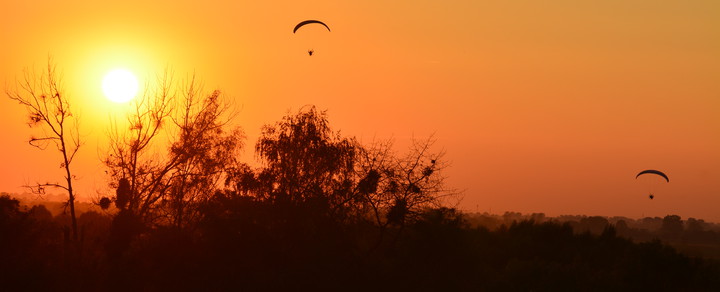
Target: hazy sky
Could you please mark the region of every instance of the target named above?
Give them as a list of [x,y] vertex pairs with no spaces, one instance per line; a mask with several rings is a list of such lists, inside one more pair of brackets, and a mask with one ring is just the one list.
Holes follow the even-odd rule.
[[[11,86],[27,67],[42,68],[51,54],[82,118],[82,131],[87,142],[76,164],[81,199],[108,191],[99,160],[110,113],[124,109],[107,101],[100,88],[103,75],[114,68],[127,68],[142,78],[153,78],[170,65],[180,78],[195,71],[207,90],[220,89],[241,108],[236,121],[248,133],[246,160],[253,159],[251,150],[262,124],[277,122],[285,113],[311,103],[328,111],[332,127],[364,141],[393,138],[401,152],[412,137],[423,138],[435,133],[437,150],[447,151],[449,186],[465,190],[461,208],[496,213],[508,211],[640,217],[671,214],[720,221],[720,1],[597,0],[577,1],[419,1],[123,1],[3,1],[0,5],[0,80]],[[0,122],[3,132],[0,148],[0,191],[19,192],[23,183],[62,179],[56,153],[38,151],[25,143],[30,134],[23,108],[3,96],[0,100]],[[657,184],[654,201],[647,198],[648,186],[635,180],[635,174],[644,169],[659,169],[670,175],[670,184]],[[316,27],[292,34],[293,25],[305,19],[321,19],[333,29],[331,33]],[[312,58],[305,51],[315,49]]]

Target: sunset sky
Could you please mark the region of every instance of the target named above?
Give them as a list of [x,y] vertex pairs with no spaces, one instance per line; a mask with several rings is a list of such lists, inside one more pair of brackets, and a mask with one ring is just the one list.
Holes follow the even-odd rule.
[[[403,152],[413,137],[422,139],[434,134],[436,150],[444,150],[451,167],[447,170],[448,186],[464,191],[460,209],[501,214],[506,211],[543,212],[550,216],[569,214],[640,217],[673,214],[720,222],[720,1],[595,0],[581,1],[424,1],[133,1],[8,1],[0,3],[0,79],[6,89],[22,77],[24,68],[43,68],[51,55],[62,74],[64,87],[81,119],[81,131],[86,142],[75,165],[80,200],[88,200],[109,191],[100,160],[110,117],[121,113],[127,106],[110,103],[102,93],[102,78],[109,71],[120,68],[132,71],[145,85],[170,66],[179,79],[194,72],[208,91],[219,88],[239,108],[235,123],[243,127],[248,137],[244,160],[254,162],[252,148],[263,124],[278,122],[286,113],[311,104],[328,111],[332,128],[365,142],[394,138],[397,150]],[[26,110],[3,94],[0,103],[1,142],[0,147],[0,192],[22,192],[22,184],[63,179],[56,152],[36,150],[25,142],[35,132],[26,125]],[[649,200],[647,186],[634,178],[643,169],[662,169],[671,179],[656,186],[654,200]],[[293,35],[292,28],[303,19],[320,19],[331,27],[332,33],[315,26]]]

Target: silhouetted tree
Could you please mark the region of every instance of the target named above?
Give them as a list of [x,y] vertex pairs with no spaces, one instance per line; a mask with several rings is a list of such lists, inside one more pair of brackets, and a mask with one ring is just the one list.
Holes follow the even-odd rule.
[[628,225],[625,220],[620,220],[616,222],[614,226],[618,233],[619,234],[624,235],[628,232],[629,228]]
[[707,227],[707,223],[702,219],[691,218],[693,217],[686,219],[686,231],[690,233],[699,233],[704,232]]
[[[229,105],[224,102],[219,90],[203,96],[194,78],[178,89],[167,74],[160,81],[155,91],[140,97],[135,103],[134,112],[128,116],[128,130],[123,132],[116,128],[111,138],[109,153],[104,162],[117,188],[115,203],[117,207],[140,217],[143,222],[171,224],[180,227],[196,219],[197,204],[210,196],[223,185],[226,173],[231,169],[237,169],[239,164],[236,160],[237,152],[242,145],[243,132],[238,128],[227,131]],[[166,154],[156,150],[163,145],[155,141],[163,134],[170,136],[170,143]]]
[[241,180],[238,186],[240,190],[252,190],[253,195],[278,205],[287,204],[310,206],[321,214],[342,216],[346,214],[345,209],[352,207],[352,202],[354,198],[353,185],[357,147],[356,142],[352,139],[344,138],[330,129],[325,112],[318,112],[313,106],[295,115],[288,115],[273,126],[265,125],[256,146],[256,153],[263,163],[263,167],[258,170],[254,181]]
[[398,157],[392,150],[392,143],[388,141],[363,146],[351,138],[345,138],[330,129],[326,112],[320,112],[314,107],[308,107],[293,115],[288,115],[274,125],[266,125],[256,147],[257,154],[264,166],[256,170],[243,169],[234,175],[238,192],[276,203],[288,202],[316,206],[318,212],[326,213],[339,222],[351,218],[371,218],[378,225],[384,226],[391,223],[403,225],[406,218],[415,216],[419,209],[439,205],[441,197],[454,194],[453,190],[445,188],[442,171],[447,165],[442,159],[443,153],[431,153],[430,149],[435,140],[414,141],[408,153]]
[[0,226],[5,228],[9,228],[12,221],[16,219],[20,211],[19,209],[20,203],[17,199],[12,198],[8,195],[3,193],[0,197]]
[[170,185],[169,196],[163,200],[173,225],[179,227],[196,220],[198,215],[197,211],[199,204],[205,201],[225,184],[229,172],[243,166],[237,161],[238,151],[242,146],[243,133],[240,128],[233,128],[229,132],[226,128],[229,117],[227,117],[229,106],[223,101],[220,91],[215,91],[208,95],[203,97],[195,87],[194,82],[190,83],[185,95],[180,100],[181,105],[172,117],[173,123],[177,131],[176,138],[170,147],[169,156],[177,162],[169,181]]
[[409,152],[402,156],[394,154],[391,141],[374,143],[369,146],[363,146],[354,139],[344,137],[330,129],[326,113],[312,106],[301,109],[297,114],[289,114],[274,125],[266,125],[256,145],[256,152],[262,163],[261,167],[254,169],[246,167],[236,169],[231,180],[237,194],[248,197],[257,202],[270,204],[274,210],[276,223],[294,232],[309,227],[308,234],[334,232],[343,225],[342,229],[358,231],[368,227],[376,233],[371,236],[355,234],[350,236],[362,236],[365,242],[362,249],[374,250],[386,243],[388,226],[394,230],[391,243],[397,240],[405,224],[416,219],[422,209],[440,206],[444,197],[455,194],[453,190],[445,188],[442,171],[447,165],[442,159],[443,153],[433,153],[429,150],[435,140],[413,141]]
[[50,221],[54,218],[53,217],[50,211],[43,205],[34,205],[28,212],[28,213],[32,219],[39,221]]
[[682,233],[684,229],[683,223],[680,216],[676,215],[668,215],[663,218],[662,222],[662,226],[660,230],[662,235],[666,237],[671,239],[675,239],[679,238]]
[[28,111],[29,118],[28,125],[32,127],[40,127],[43,135],[37,136],[32,136],[29,141],[30,145],[39,149],[45,149],[51,145],[60,153],[61,159],[60,168],[64,169],[64,183],[38,183],[28,186],[34,193],[44,193],[45,188],[50,187],[64,189],[68,194],[67,204],[70,210],[71,218],[72,239],[77,242],[78,238],[77,222],[75,212],[75,193],[73,187],[74,176],[71,170],[72,163],[81,145],[78,119],[73,114],[68,96],[64,94],[61,82],[57,75],[54,63],[50,59],[45,72],[38,74],[26,72],[23,80],[18,82],[14,89],[6,89],[6,93],[10,99],[17,101]]
[[[407,152],[398,155],[394,150],[392,141],[384,141],[372,143],[368,146],[359,147],[359,153],[357,177],[360,181],[359,186],[369,181],[372,188],[360,188],[372,191],[358,192],[364,216],[371,220],[380,230],[372,250],[382,246],[391,248],[402,234],[405,226],[414,222],[425,209],[441,207],[449,201],[445,200],[458,195],[457,190],[445,187],[445,177],[442,172],[449,164],[443,160],[444,152],[433,152],[432,147],[435,141],[432,136],[425,140],[413,140]],[[390,234],[390,241],[386,240]]]
[[609,222],[606,218],[599,216],[590,216],[580,220],[579,225],[580,232],[589,232],[595,235],[599,235],[609,226]]
[[[61,276],[66,272],[62,269],[70,266],[66,260],[63,264],[63,251],[60,247],[63,240],[61,228],[48,219],[47,214],[41,207],[34,208],[29,212],[23,211],[18,201],[6,195],[0,195],[0,279],[0,290],[6,291],[41,290],[50,290],[55,279],[70,280]],[[72,252],[67,255],[75,262],[77,254]],[[70,240],[70,236],[66,236],[65,241]]]
[[117,188],[115,200],[116,206],[122,210],[143,217],[149,222],[153,221],[157,215],[154,211],[155,203],[161,199],[168,189],[168,174],[175,165],[175,161],[167,161],[153,157],[152,144],[161,133],[161,129],[170,115],[175,96],[172,86],[172,79],[166,74],[154,89],[133,100],[133,112],[127,115],[127,129],[121,129],[116,124],[110,133],[110,143],[107,156],[103,162],[108,168],[113,185]]

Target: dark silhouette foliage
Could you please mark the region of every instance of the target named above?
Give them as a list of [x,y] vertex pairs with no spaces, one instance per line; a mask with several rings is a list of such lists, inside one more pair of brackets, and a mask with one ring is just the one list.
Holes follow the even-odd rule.
[[[7,197],[0,197],[0,254],[3,258],[0,267],[5,283],[3,289],[18,290],[58,289],[63,290],[258,290],[386,290],[575,291],[712,291],[720,287],[720,262],[686,256],[660,241],[636,243],[618,236],[614,227],[608,226],[599,234],[574,231],[571,225],[549,222],[520,221],[492,230],[468,225],[465,215],[452,208],[430,208],[419,212],[417,219],[405,225],[393,245],[383,245],[373,250],[364,249],[363,236],[375,236],[376,230],[358,223],[337,222],[321,214],[313,214],[312,206],[284,205],[228,192],[217,193],[199,209],[203,219],[195,232],[170,226],[139,231],[144,234],[129,241],[111,230],[126,230],[132,234],[140,220],[121,213],[113,219],[97,213],[84,213],[77,219],[87,239],[80,266],[67,266],[62,255],[62,225],[57,223],[63,217],[34,219],[30,211],[21,211],[17,202]],[[127,245],[114,250],[110,247],[96,244]]]
[[[80,261],[67,261],[64,252],[68,215],[53,216],[42,206],[23,209],[17,200],[0,195],[0,275],[4,281],[0,290],[144,291],[415,291],[715,291],[720,289],[720,263],[715,260],[686,256],[660,240],[634,241],[624,235],[637,231],[628,223],[591,215],[559,223],[539,212],[528,216],[512,212],[482,221],[494,228],[471,224],[472,217],[442,204],[441,198],[453,192],[443,187],[443,155],[430,153],[430,141],[415,143],[407,155],[397,155],[389,150],[389,144],[364,146],[331,130],[325,113],[308,107],[264,129],[256,147],[261,165],[256,168],[231,160],[221,163],[237,145],[236,137],[213,126],[212,136],[196,132],[196,126],[180,127],[188,137],[177,139],[168,152],[173,170],[160,175],[144,173],[134,179],[161,178],[163,193],[134,193],[146,183],[133,185],[131,176],[116,178],[114,198],[98,202],[105,210],[85,212],[78,217],[81,248]],[[702,220],[688,219],[685,226],[678,215],[646,220],[661,234],[683,238],[691,235],[712,242],[714,234]],[[137,207],[161,194],[152,206],[142,211]],[[210,121],[217,119],[201,114],[195,116]]]
[[74,115],[68,95],[64,92],[59,74],[51,58],[49,58],[46,70],[40,74],[26,72],[23,80],[18,82],[14,88],[6,88],[6,94],[10,99],[17,102],[27,110],[29,118],[28,126],[42,129],[40,136],[33,136],[28,140],[28,144],[42,150],[53,148],[59,152],[59,164],[63,172],[63,182],[48,182],[26,185],[33,193],[44,194],[47,187],[65,190],[68,196],[67,203],[69,207],[71,220],[70,224],[72,239],[76,244],[78,240],[78,229],[75,211],[75,192],[73,186],[73,182],[76,178],[72,171],[73,161],[82,144],[79,129],[79,121]]
[[[42,208],[35,208],[30,212],[26,212],[20,209],[19,201],[6,195],[1,195],[0,203],[0,276],[3,280],[0,284],[0,290],[14,290],[23,287],[28,290],[42,290],[52,288],[48,283],[59,280],[62,274],[58,275],[57,272],[64,268],[63,247],[63,235],[62,228],[53,221],[47,220],[46,213],[42,212]],[[36,281],[40,278],[44,281]]]
[[[112,181],[112,187],[116,188],[115,204],[117,208],[128,211],[138,216],[147,225],[174,225],[179,228],[192,228],[198,220],[197,206],[212,196],[215,190],[221,188],[227,173],[242,166],[236,160],[237,152],[242,146],[242,132],[240,128],[227,129],[230,107],[219,91],[214,91],[208,94],[203,93],[194,77],[181,86],[174,84],[172,77],[167,74],[159,81],[155,91],[151,91],[140,97],[134,104],[134,110],[127,118],[127,129],[115,128],[111,135],[111,140],[107,155],[103,160]],[[170,136],[169,147],[164,151],[155,154],[153,146],[162,132]]]

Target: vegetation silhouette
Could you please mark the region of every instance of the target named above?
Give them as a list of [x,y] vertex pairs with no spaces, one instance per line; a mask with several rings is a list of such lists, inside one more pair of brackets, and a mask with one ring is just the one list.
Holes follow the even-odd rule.
[[[213,194],[229,168],[236,168],[236,152],[242,145],[242,131],[238,128],[227,131],[223,127],[227,121],[224,116],[228,110],[217,90],[203,97],[194,76],[183,85],[176,85],[171,75],[167,73],[159,79],[156,91],[148,93],[138,98],[133,114],[128,115],[127,129],[121,129],[116,125],[110,137],[111,141],[104,163],[107,167],[114,186],[118,188],[114,201],[117,208],[139,217],[144,224],[168,223],[179,227],[191,224],[197,215],[193,206]],[[163,153],[155,152],[154,146],[162,133],[172,137],[170,147]]]
[[[0,290],[148,291],[245,290],[318,290],[391,291],[404,290],[597,291],[657,290],[711,291],[720,289],[720,263],[715,260],[687,256],[651,236],[680,240],[688,236],[707,237],[707,243],[720,245],[720,237],[699,219],[687,220],[687,225],[676,215],[647,220],[657,231],[646,240],[634,241],[627,236],[638,231],[633,220],[612,220],[597,216],[573,218],[561,222],[540,213],[527,216],[511,212],[499,217],[466,215],[447,205],[460,194],[445,184],[444,170],[448,167],[443,151],[433,152],[435,139],[415,140],[404,154],[395,153],[392,141],[376,141],[366,145],[331,128],[327,112],[308,105],[263,128],[254,148],[259,163],[255,166],[238,161],[237,154],[242,148],[243,130],[229,127],[230,108],[219,91],[203,93],[192,78],[178,87],[167,74],[159,80],[159,89],[139,99],[124,128],[116,124],[105,160],[114,193],[98,200],[98,211],[83,212],[78,218],[77,260],[68,260],[67,214],[52,215],[48,209],[39,205],[24,207],[9,195],[0,195]],[[166,148],[152,146],[159,137],[170,137]]]
[[66,244],[67,252],[79,253],[79,237],[75,208],[75,191],[73,187],[74,176],[71,167],[75,157],[82,144],[80,137],[78,119],[73,113],[69,97],[63,91],[62,84],[53,61],[49,57],[46,69],[40,74],[26,71],[23,80],[16,83],[14,88],[6,88],[6,94],[12,100],[16,101],[27,110],[29,119],[27,123],[30,127],[40,127],[42,135],[30,137],[28,143],[32,146],[42,150],[53,147],[60,153],[60,166],[64,173],[64,183],[54,182],[36,183],[32,185],[26,185],[33,193],[44,194],[46,188],[58,188],[67,191],[67,205],[70,210],[70,224],[71,235],[67,234],[67,240],[73,244]]
[[16,199],[0,195],[0,250],[4,290],[90,290],[94,291],[135,290],[257,290],[316,289],[371,290],[538,290],[626,291],[630,290],[689,291],[712,291],[720,287],[720,265],[717,261],[686,256],[657,240],[636,243],[618,235],[618,229],[608,224],[599,234],[578,230],[569,222],[522,220],[492,230],[471,224],[468,215],[446,207],[423,209],[393,244],[369,252],[365,239],[377,231],[360,223],[341,223],[324,215],[313,214],[316,206],[300,204],[291,207],[228,192],[217,194],[201,207],[202,219],[196,230],[179,229],[169,225],[144,229],[143,236],[134,238],[128,250],[112,260],[101,245],[114,240],[108,236],[113,215],[93,212],[83,213],[78,219],[85,232],[84,256],[80,265],[68,266],[62,257],[62,216],[51,217],[40,207],[23,210]]

